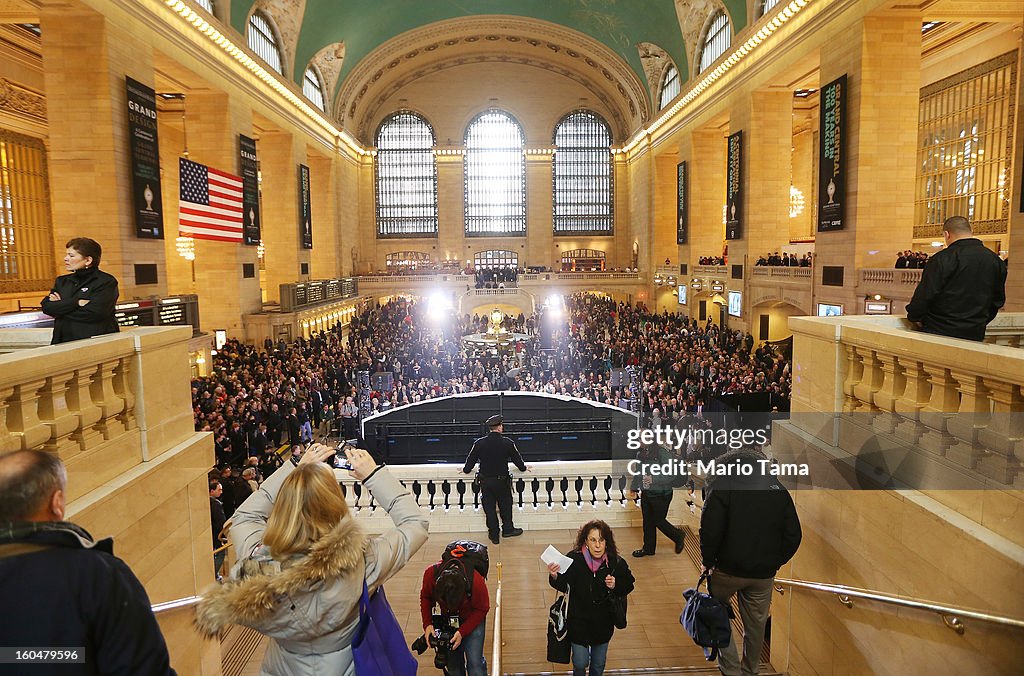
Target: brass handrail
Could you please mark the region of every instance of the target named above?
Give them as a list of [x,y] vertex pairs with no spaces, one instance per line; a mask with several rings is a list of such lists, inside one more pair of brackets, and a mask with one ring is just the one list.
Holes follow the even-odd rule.
[[945,625],[961,636],[965,631],[964,618],[1024,629],[1024,619],[1012,618],[970,609],[958,608],[921,599],[900,596],[872,590],[867,590],[848,586],[783,578],[775,578],[775,589],[780,595],[785,593],[782,585],[834,594],[846,608],[853,608],[853,599],[857,598],[927,611],[940,615]]
[[497,565],[497,585],[495,595],[494,631],[492,657],[489,673],[494,674],[499,674],[503,673],[501,663],[502,633],[501,620],[501,604],[502,588],[501,577],[502,565],[499,561]]
[[181,608],[188,607],[195,605],[202,600],[202,596],[191,596],[151,605],[152,613],[157,614]]

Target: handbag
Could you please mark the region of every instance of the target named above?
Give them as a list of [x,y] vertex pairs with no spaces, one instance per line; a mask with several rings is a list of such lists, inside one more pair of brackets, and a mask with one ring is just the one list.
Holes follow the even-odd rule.
[[716,660],[721,649],[729,645],[732,633],[729,609],[725,604],[707,593],[699,591],[699,586],[708,579],[705,572],[700,577],[696,586],[683,592],[686,604],[680,616],[680,623],[696,644],[704,648],[705,657],[708,662]]
[[547,660],[554,663],[569,664],[571,660],[571,646],[567,635],[568,625],[569,591],[563,593],[558,593],[549,610],[547,637]]
[[353,636],[352,645],[355,673],[359,676],[415,676],[418,664],[407,645],[403,632],[385,596],[383,587],[378,588],[371,597],[364,578],[362,593],[359,603],[359,622]]
[[610,597],[611,616],[614,627],[618,629],[625,629],[627,626],[627,610],[628,606],[627,597],[613,594]]

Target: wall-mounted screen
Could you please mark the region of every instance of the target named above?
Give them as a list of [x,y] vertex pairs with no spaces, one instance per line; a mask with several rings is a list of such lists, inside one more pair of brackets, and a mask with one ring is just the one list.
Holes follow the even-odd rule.
[[843,313],[843,305],[819,303],[817,305],[817,316],[822,317],[841,316]]
[[742,293],[738,291],[728,291],[728,315],[735,317],[740,317],[742,313]]
[[683,305],[687,305],[687,286],[684,284],[680,284],[678,287],[678,304]]

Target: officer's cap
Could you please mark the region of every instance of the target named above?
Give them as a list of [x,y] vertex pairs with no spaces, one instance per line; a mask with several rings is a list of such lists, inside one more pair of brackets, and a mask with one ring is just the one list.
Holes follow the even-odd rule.
[[489,417],[485,422],[488,427],[494,428],[503,423],[503,417],[500,415],[494,415]]

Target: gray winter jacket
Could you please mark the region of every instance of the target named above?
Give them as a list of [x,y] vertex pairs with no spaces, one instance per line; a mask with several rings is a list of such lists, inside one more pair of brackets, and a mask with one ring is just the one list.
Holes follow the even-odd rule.
[[345,517],[332,532],[320,539],[307,554],[280,564],[270,558],[261,542],[267,520],[284,479],[294,470],[287,462],[236,510],[229,536],[240,562],[233,568],[231,581],[207,590],[196,611],[196,626],[206,636],[214,636],[231,623],[248,626],[271,638],[260,672],[262,676],[355,675],[351,643],[358,621],[358,605],[364,577],[371,593],[402,568],[427,539],[428,522],[407,490],[385,468],[378,471],[364,484],[375,500],[391,517],[396,527],[376,537],[366,537],[352,515]]

